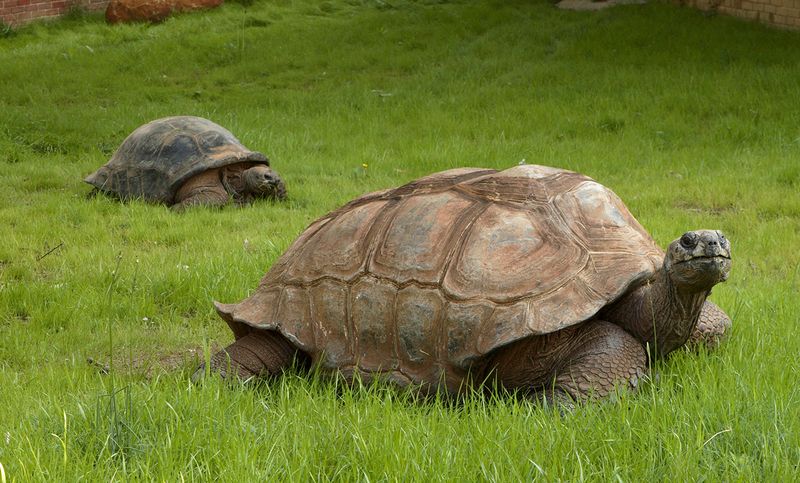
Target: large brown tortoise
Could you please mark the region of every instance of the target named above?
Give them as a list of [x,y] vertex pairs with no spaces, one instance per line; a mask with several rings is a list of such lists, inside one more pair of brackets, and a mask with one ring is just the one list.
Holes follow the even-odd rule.
[[284,182],[270,166],[269,160],[261,153],[248,150],[226,129],[206,119],[192,116],[175,116],[156,120],[139,127],[125,139],[109,161],[85,179],[99,191],[123,199],[140,199],[169,205],[178,210],[195,205],[223,206],[232,199],[241,205],[256,198],[284,199],[286,195]]
[[[580,400],[608,395],[616,386],[635,386],[646,370],[649,357],[662,357],[693,339],[714,344],[731,323],[723,311],[706,299],[714,285],[727,279],[731,263],[729,241],[717,230],[689,231],[670,244],[665,254],[612,191],[580,173],[540,166],[524,165],[501,171],[467,168],[439,172],[398,188],[365,195],[312,223],[265,275],[254,294],[237,304],[214,304],[237,340],[211,358],[209,371],[244,378],[278,374],[298,357],[326,371],[369,380],[378,375],[401,385],[414,385],[426,392],[441,390],[454,394],[487,382],[537,397]],[[201,365],[193,378],[200,379],[207,369]]]

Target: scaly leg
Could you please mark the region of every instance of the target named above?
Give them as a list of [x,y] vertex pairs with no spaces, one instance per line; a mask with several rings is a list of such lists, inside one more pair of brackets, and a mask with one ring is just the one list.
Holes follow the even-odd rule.
[[725,312],[712,302],[706,300],[703,306],[696,326],[686,344],[691,347],[697,347],[703,345],[710,349],[716,348],[719,344],[726,336],[725,332],[732,326],[732,322]]
[[521,389],[536,399],[545,399],[560,403],[570,400],[581,402],[593,398],[607,397],[617,387],[636,387],[640,378],[647,372],[647,359],[644,348],[639,341],[619,327],[606,321],[594,320],[575,327],[568,328],[552,334],[530,337],[501,350],[492,361],[498,381],[509,390]]
[[[242,380],[260,377],[276,376],[292,365],[296,357],[301,356],[295,346],[279,333],[266,330],[256,330],[238,339],[232,344],[212,356],[210,360],[210,373],[217,373],[223,378],[235,376]],[[196,382],[204,376],[206,369],[204,363],[193,373],[192,380]]]
[[175,198],[175,203],[171,208],[176,211],[183,211],[190,207],[203,205],[204,206],[215,206],[220,207],[226,205],[229,201],[229,195],[220,181],[220,175],[219,170],[211,170],[199,174],[188,180],[177,192]]
[[179,202],[171,206],[171,209],[180,212],[184,211],[188,208],[196,206],[212,206],[221,207],[226,205],[229,201],[229,197],[223,188],[216,188],[202,187],[191,191],[188,195]]

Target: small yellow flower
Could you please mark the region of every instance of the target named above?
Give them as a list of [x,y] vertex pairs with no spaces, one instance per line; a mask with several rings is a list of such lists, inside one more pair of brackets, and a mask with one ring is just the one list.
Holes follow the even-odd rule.
[[367,169],[368,168],[368,164],[366,163],[362,163],[362,165],[361,165],[363,169]]

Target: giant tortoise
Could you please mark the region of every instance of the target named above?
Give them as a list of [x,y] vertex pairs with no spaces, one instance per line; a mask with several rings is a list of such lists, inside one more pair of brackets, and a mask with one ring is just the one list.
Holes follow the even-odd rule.
[[226,129],[206,119],[192,116],[177,116],[158,119],[139,127],[125,139],[107,163],[85,179],[95,190],[123,199],[140,199],[169,205],[178,211],[193,205],[223,206],[232,199],[239,204],[245,204],[256,198],[284,199],[286,195],[285,185],[280,177],[270,166],[269,160],[261,153],[248,150]]
[[458,393],[490,381],[507,389],[547,398],[581,400],[608,395],[617,386],[636,386],[650,359],[665,356],[691,339],[714,342],[731,323],[723,311],[706,299],[714,285],[727,279],[731,264],[729,242],[719,230],[690,230],[671,243],[664,253],[613,192],[583,174],[549,167],[524,165],[501,171],[467,168],[439,172],[397,188],[365,195],[313,222],[264,276],[256,292],[237,304],[215,303],[216,309],[234,332],[235,342],[216,354],[192,376],[199,380],[207,371],[246,378],[278,374],[298,357],[325,371],[368,380],[377,376],[422,390]]

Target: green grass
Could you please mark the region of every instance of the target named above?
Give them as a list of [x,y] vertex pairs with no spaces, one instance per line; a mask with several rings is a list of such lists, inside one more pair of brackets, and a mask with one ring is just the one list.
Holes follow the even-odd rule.
[[[800,470],[800,393],[798,389],[800,254],[800,35],[657,3],[588,13],[558,11],[548,2],[283,1],[229,4],[215,11],[173,18],[161,24],[106,26],[97,15],[73,15],[64,21],[31,25],[0,36],[0,449],[0,477],[8,481],[209,480],[394,480],[797,481]],[[690,228],[721,228],[734,243],[732,278],[711,297],[735,319],[730,340],[716,353],[678,353],[655,366],[656,380],[610,404],[592,404],[565,415],[507,397],[472,397],[460,406],[441,401],[421,402],[385,386],[350,389],[326,381],[289,376],[268,386],[239,388],[212,382],[196,387],[187,382],[197,358],[233,338],[212,310],[211,300],[238,301],[254,289],[263,273],[311,221],[361,193],[397,185],[436,170],[462,166],[509,167],[523,160],[582,171],[614,189],[662,246]],[[174,214],[164,207],[87,198],[82,178],[103,163],[129,132],[150,119],[177,114],[203,115],[229,128],[249,147],[267,154],[288,183],[291,202]]]

